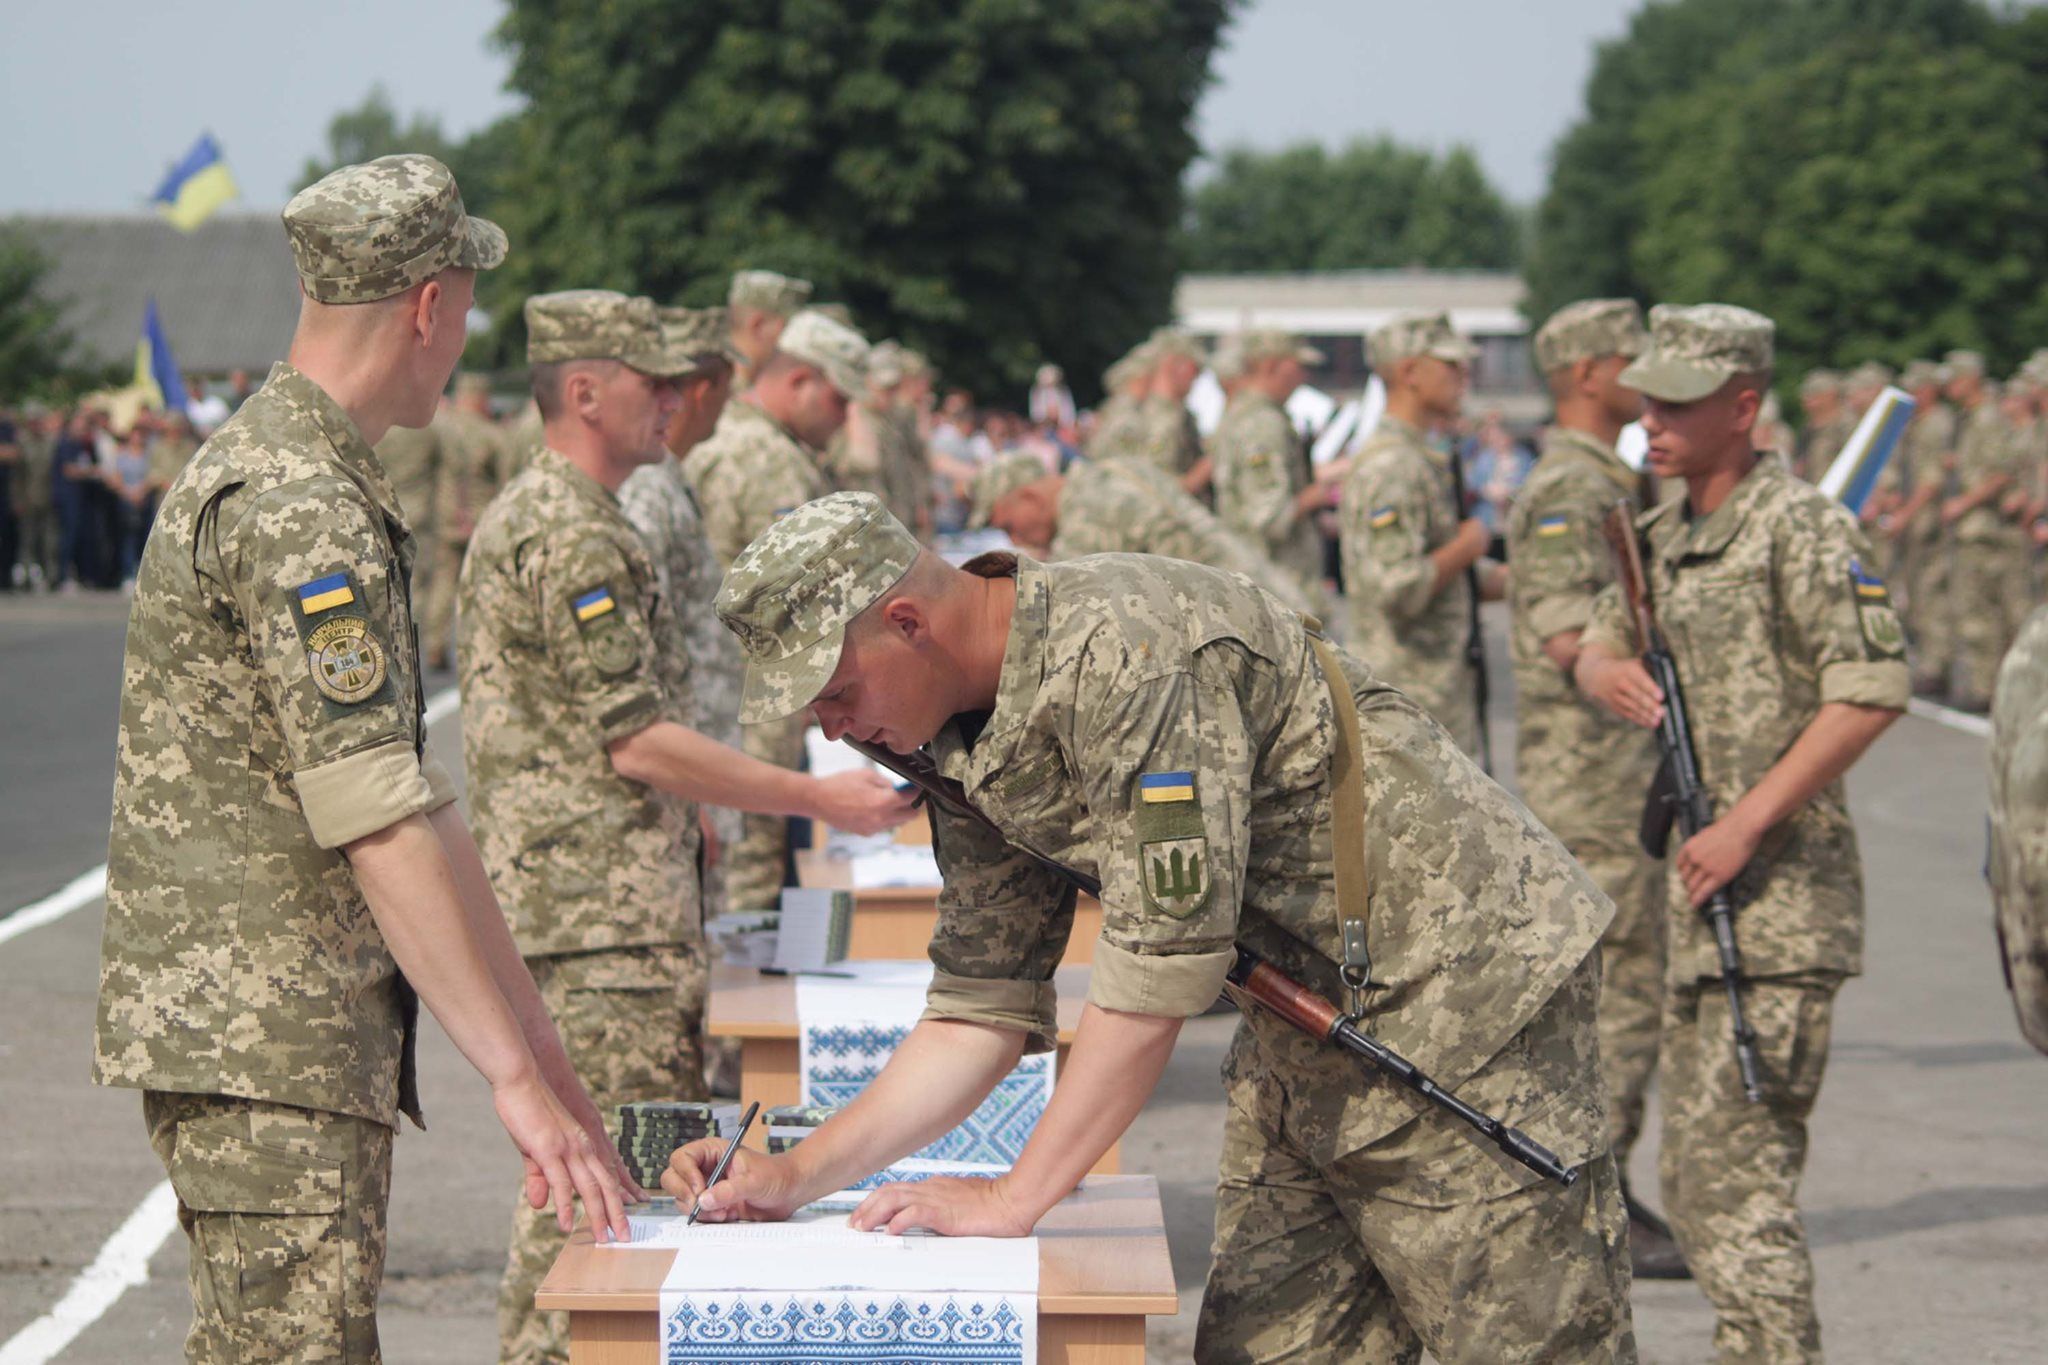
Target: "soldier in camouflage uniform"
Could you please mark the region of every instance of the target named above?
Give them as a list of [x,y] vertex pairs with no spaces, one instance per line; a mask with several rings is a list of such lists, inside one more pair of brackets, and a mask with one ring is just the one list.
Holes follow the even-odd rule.
[[1952,661],[1953,622],[1948,594],[1948,548],[1943,541],[1939,504],[1950,494],[1957,425],[1954,411],[1942,402],[1943,366],[1922,359],[1907,366],[1901,381],[1917,404],[1900,446],[1886,467],[1893,494],[1878,521],[1879,531],[1896,541],[1906,589],[1904,613],[1916,695],[1945,695]]
[[1063,475],[1050,474],[1035,453],[1019,452],[1002,457],[982,470],[975,484],[970,526],[995,525],[1027,550],[1047,550],[1055,560],[1110,552],[1154,554],[1240,573],[1300,612],[1314,614],[1310,597],[1295,578],[1278,569],[1253,542],[1235,534],[1161,469],[1137,461],[1077,462]]
[[2048,608],[2032,614],[2000,667],[1990,746],[1990,847],[1987,859],[1998,945],[2022,1034],[2038,1049],[2048,1054]]
[[1802,377],[1800,399],[1805,419],[1799,448],[1792,461],[1792,472],[1810,482],[1820,480],[1853,433],[1854,419],[1845,406],[1843,377],[1835,370],[1816,368]]
[[1988,710],[1998,665],[2029,608],[2028,592],[2018,567],[2027,539],[2007,496],[2015,491],[2021,472],[2020,452],[2011,427],[1987,390],[1982,357],[1973,352],[1954,351],[1944,360],[1951,372],[1949,395],[1959,406],[1955,478],[1960,491],[1942,502],[1939,517],[1951,543],[1950,605],[1955,622],[1955,678],[1951,705],[1981,713]]
[[1195,339],[1172,329],[1163,328],[1155,332],[1148,343],[1155,358],[1149,391],[1139,408],[1139,427],[1135,443],[1124,452],[1145,460],[1177,477],[1192,495],[1207,498],[1213,469],[1203,450],[1200,435],[1186,401],[1206,362],[1205,351]]
[[1107,368],[1102,378],[1106,398],[1095,414],[1095,424],[1083,451],[1087,458],[1096,461],[1128,457],[1139,450],[1143,437],[1142,406],[1150,389],[1157,358],[1153,344],[1149,341],[1134,348]]
[[[730,571],[718,605],[749,651],[745,715],[759,718],[811,704],[829,735],[874,735],[900,753],[924,745],[1004,834],[935,808],[935,846],[944,876],[927,1013],[870,1094],[784,1155],[745,1155],[706,1200],[714,1215],[776,1216],[918,1144],[944,1114],[962,1112],[1023,1053],[1055,1045],[1054,972],[1070,930],[1075,890],[1025,848],[1099,878],[1105,919],[1078,1038],[1056,1094],[1013,1172],[998,1178],[883,1186],[852,1217],[861,1228],[926,1226],[947,1234],[1024,1235],[1118,1135],[1155,1087],[1182,1022],[1214,1001],[1240,941],[1339,1000],[1336,840],[1362,840],[1373,979],[1363,1026],[1478,1104],[1523,1125],[1585,1176],[1568,1190],[1489,1156],[1411,1092],[1369,1079],[1351,1059],[1258,1010],[1243,1019],[1225,1071],[1230,1104],[1218,1193],[1215,1254],[1194,1357],[1199,1361],[1416,1360],[1425,1346],[1445,1365],[1506,1360],[1634,1360],[1617,1177],[1605,1145],[1593,1015],[1597,937],[1612,909],[1552,835],[1481,774],[1413,703],[1310,634],[1300,616],[1235,574],[1151,556],[1100,555],[1051,566],[999,553],[955,569],[920,548],[871,497],[840,494],[808,506],[768,530]],[[1358,720],[1362,824],[1333,831],[1333,754],[1350,712]],[[693,1195],[716,1154],[714,1142],[677,1153],[663,1186]]]
[[443,409],[436,424],[441,441],[432,502],[434,521],[432,536],[434,561],[425,592],[421,628],[425,666],[434,669],[447,668],[460,566],[482,510],[509,478],[506,435],[490,417],[488,381],[481,374],[460,376],[453,403]]
[[1275,564],[1298,580],[1305,592],[1320,592],[1324,549],[1313,515],[1329,502],[1331,488],[1316,481],[1306,449],[1283,405],[1305,379],[1306,367],[1323,364],[1323,355],[1290,333],[1257,330],[1235,339],[1223,368],[1238,371],[1227,407],[1209,442],[1217,517],[1223,524],[1264,549]]
[[490,1082],[498,1114],[527,1160],[529,1197],[566,1206],[571,1185],[623,1236],[617,1159],[512,946],[444,769],[428,755],[405,576],[415,550],[393,487],[370,448],[385,419],[425,424],[460,354],[476,271],[503,260],[506,238],[494,224],[466,216],[452,175],[431,157],[397,156],[339,170],[292,198],[283,215],[305,297],[289,357],[175,480],[142,557],[127,637],[94,1070],[97,1083],[142,1088],[149,1137],[168,1172],[190,1247],[194,1320],[184,1348],[190,1361],[374,1362],[393,1138],[399,1113],[421,1119],[412,1049],[421,998]]
[[415,546],[415,558],[408,587],[413,601],[423,606],[431,593],[434,564],[438,551],[435,535],[435,495],[439,484],[446,420],[443,407],[437,404],[432,420],[419,428],[393,427],[374,449],[381,466],[387,471]]
[[[1617,378],[1645,344],[1640,308],[1631,300],[1605,299],[1568,304],[1538,329],[1533,346],[1538,371],[1546,377],[1556,409],[1543,450],[1509,513],[1506,532],[1510,564],[1511,644],[1517,696],[1517,773],[1523,800],[1555,832],[1617,907],[1601,943],[1600,1047],[1608,1099],[1608,1138],[1625,1178],[1656,1062],[1664,995],[1664,868],[1642,850],[1638,836],[1642,804],[1659,760],[1654,739],[1580,697],[1570,678],[1595,598],[1615,577],[1602,522],[1618,502],[1640,511],[1640,480],[1614,453],[1619,432],[1641,414],[1642,398]],[[1638,1278],[1682,1278],[1686,1271],[1667,1227],[1628,1198],[1633,1269]]]
[[906,525],[913,524],[907,508],[899,510],[895,503],[902,483],[886,465],[886,410],[889,405],[889,392],[904,377],[897,351],[871,347],[863,367],[863,386],[860,395],[848,407],[847,418],[818,460],[832,487],[842,491],[868,491],[881,498]]
[[[712,436],[692,451],[683,466],[704,514],[705,527],[721,566],[729,565],[747,543],[776,518],[831,489],[817,460],[845,419],[849,404],[863,392],[867,346],[859,334],[811,310],[793,319],[777,350],[759,370],[753,387],[726,407]],[[770,815],[745,820],[743,834],[729,856],[726,890],[735,909],[774,908],[782,887],[792,882],[786,822]],[[799,717],[745,727],[745,751],[767,762],[793,769],[804,763],[803,719]]]
[[[1455,419],[1462,401],[1472,347],[1453,331],[1445,315],[1408,315],[1381,326],[1368,340],[1368,361],[1387,387],[1386,409],[1375,431],[1358,452],[1344,484],[1340,507],[1344,580],[1352,605],[1351,647],[1370,662],[1378,675],[1410,696],[1444,726],[1468,754],[1480,750],[1473,672],[1465,656],[1471,600],[1465,570],[1481,561],[1491,537],[1483,524],[1455,505],[1450,458],[1429,443],[1427,431]],[[1498,565],[1481,565],[1481,591],[1489,600],[1502,595],[1505,577]]]
[[814,290],[811,282],[764,270],[737,271],[729,286],[727,305],[732,347],[740,358],[735,388],[749,387],[759,369],[772,355],[787,324],[809,301]]
[[884,415],[884,466],[895,482],[892,493],[893,504],[899,504],[911,515],[899,518],[922,539],[928,540],[932,532],[934,496],[933,469],[925,429],[932,403],[934,374],[930,362],[919,352],[888,341],[878,348],[884,366],[894,362],[902,377],[889,392]]
[[[460,655],[465,758],[483,853],[525,956],[574,1063],[609,1121],[623,1102],[706,1099],[700,1037],[707,978],[696,872],[700,798],[785,813],[812,810],[824,784],[752,762],[684,727],[689,662],[644,543],[617,506],[615,491],[633,469],[667,456],[660,443],[679,402],[673,380],[695,363],[671,348],[652,302],[597,289],[530,297],[524,312],[546,445],[484,515],[463,570]],[[502,1359],[517,1363],[567,1361],[566,1315],[536,1311],[532,1296],[563,1244],[560,1234],[519,1203],[498,1308]],[[843,790],[888,792],[887,782],[844,784]]]
[[[1684,491],[1639,518],[1651,591],[1677,666],[1714,822],[1673,849],[1661,1074],[1663,1199],[1690,1268],[1717,1311],[1715,1342],[1721,1361],[1815,1362],[1821,1358],[1811,1264],[1795,1196],[1808,1149],[1807,1122],[1825,1069],[1834,993],[1861,966],[1861,868],[1841,776],[1903,709],[1910,695],[1902,631],[1853,514],[1792,476],[1778,455],[1754,450],[1750,434],[1772,366],[1773,323],[1748,309],[1711,304],[1651,311],[1651,346],[1621,377],[1645,395],[1650,465],[1660,478],[1684,481]],[[1581,689],[1625,720],[1654,726],[1664,703],[1642,665],[1621,593],[1611,587],[1597,600],[1575,672]],[[1692,912],[1722,885],[1733,893],[1743,965],[1742,1004],[1756,1035],[1764,1100],[1747,1102],[1738,1077],[1718,956],[1705,917]]]

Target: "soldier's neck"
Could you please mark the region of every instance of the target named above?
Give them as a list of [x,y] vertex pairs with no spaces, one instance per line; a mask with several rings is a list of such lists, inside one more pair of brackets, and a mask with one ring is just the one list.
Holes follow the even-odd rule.
[[1016,602],[1016,577],[988,578],[965,573],[954,607],[959,613],[957,637],[963,642],[957,659],[962,687],[955,711],[992,710],[1000,687],[1002,668],[1010,637]]
[[544,425],[544,440],[547,447],[559,454],[574,467],[614,495],[628,475],[644,461],[625,457],[609,447],[602,434],[576,420],[574,414],[564,414],[564,419]]
[[1723,505],[1755,467],[1759,457],[1753,446],[1745,440],[1732,446],[1703,474],[1686,477],[1688,511],[1696,518],[1710,515]]
[[1406,423],[1417,430],[1427,432],[1435,425],[1435,415],[1417,391],[1410,389],[1389,389],[1384,410],[1386,414]]
[[286,361],[320,388],[344,411],[366,444],[375,446],[399,421],[407,401],[396,376],[374,347],[333,345],[302,334],[295,338]]
[[1572,399],[1556,402],[1555,426],[1585,436],[1609,449],[1616,447],[1623,424],[1612,417],[1604,405],[1596,401]]

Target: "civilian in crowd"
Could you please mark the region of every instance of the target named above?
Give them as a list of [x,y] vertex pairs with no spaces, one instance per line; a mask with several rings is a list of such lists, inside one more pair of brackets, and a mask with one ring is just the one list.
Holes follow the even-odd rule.
[[1049,363],[1040,366],[1029,394],[1027,411],[1031,425],[1040,431],[1045,432],[1072,425],[1076,416],[1074,401],[1064,381],[1063,372],[1059,366]]
[[[203,438],[209,435],[228,418],[231,410],[227,401],[220,396],[209,393],[203,380],[194,378],[187,380],[187,398],[185,409],[199,435]],[[167,401],[172,400],[173,395],[165,395]]]
[[103,474],[107,488],[111,493],[115,533],[112,560],[118,567],[118,580],[124,584],[132,581],[153,516],[157,493],[150,479],[150,444],[146,416],[140,416],[120,436],[112,459]]
[[24,453],[19,434],[21,424],[12,411],[0,410],[0,592],[12,591],[14,584],[14,566],[18,557],[19,527],[14,494]]
[[83,406],[75,411],[53,449],[51,457],[53,503],[58,523],[58,574],[55,586],[58,591],[76,591],[80,585],[98,586],[103,579],[99,515],[104,487],[95,439],[100,423],[99,414]]
[[1530,450],[1511,435],[1498,411],[1487,412],[1462,449],[1466,486],[1473,505],[1467,510],[1484,524],[1493,540],[1492,556],[1502,558],[1502,543],[1508,508],[1534,461]]

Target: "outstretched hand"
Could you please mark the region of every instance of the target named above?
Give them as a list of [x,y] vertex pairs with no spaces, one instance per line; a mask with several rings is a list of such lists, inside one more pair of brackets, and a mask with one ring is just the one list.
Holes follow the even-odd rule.
[[858,1230],[900,1234],[923,1228],[946,1236],[1028,1237],[1036,1220],[1010,1202],[1001,1179],[937,1177],[922,1182],[886,1184],[871,1192],[849,1219],[849,1225]]

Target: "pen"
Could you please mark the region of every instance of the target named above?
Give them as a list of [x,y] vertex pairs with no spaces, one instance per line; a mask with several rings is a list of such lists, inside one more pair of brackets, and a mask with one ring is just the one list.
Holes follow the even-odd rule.
[[[714,1168],[706,1184],[707,1191],[723,1177],[737,1150],[744,1138],[760,1106],[756,1100],[747,1108],[740,1121],[738,1129]],[[701,1205],[701,1193],[687,1217],[686,1225],[695,1225]]]

